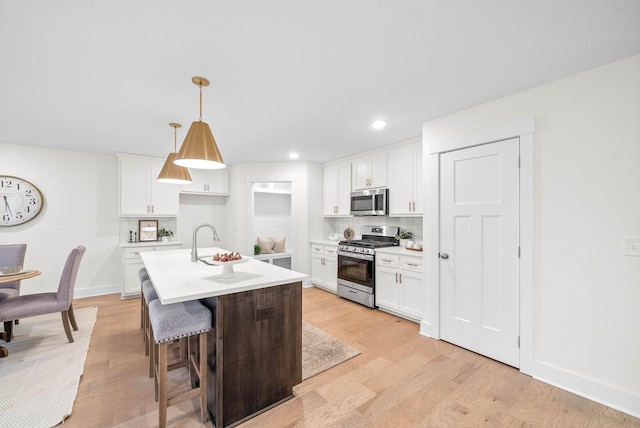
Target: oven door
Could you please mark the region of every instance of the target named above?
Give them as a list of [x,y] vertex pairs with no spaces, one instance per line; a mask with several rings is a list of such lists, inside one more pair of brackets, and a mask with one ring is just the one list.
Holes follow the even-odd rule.
[[373,295],[375,286],[375,277],[374,279],[375,267],[374,256],[341,251],[339,250],[337,253],[338,284],[350,287]]

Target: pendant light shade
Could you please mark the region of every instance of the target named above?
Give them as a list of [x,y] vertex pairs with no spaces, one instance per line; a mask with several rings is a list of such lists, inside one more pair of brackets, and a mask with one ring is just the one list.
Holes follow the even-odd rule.
[[170,123],[170,126],[174,128],[174,152],[169,154],[157,178],[157,181],[170,184],[190,184],[192,181],[188,169],[175,164],[174,161],[177,155],[176,148],[177,128],[181,127],[181,125],[176,123]]
[[200,121],[193,122],[177,155],[174,161],[175,164],[180,166],[199,169],[216,169],[225,168],[225,165],[210,128],[208,124],[202,121],[202,87],[208,86],[209,82],[206,78],[200,77],[193,77],[192,82],[200,87]]

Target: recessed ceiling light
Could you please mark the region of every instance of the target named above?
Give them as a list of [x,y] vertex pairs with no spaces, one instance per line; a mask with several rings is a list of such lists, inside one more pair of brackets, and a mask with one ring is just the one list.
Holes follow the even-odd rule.
[[292,159],[296,159],[300,156],[296,153],[289,153],[289,158]]
[[373,128],[378,130],[383,128],[386,126],[386,122],[383,120],[377,120],[373,122],[372,121],[371,125]]

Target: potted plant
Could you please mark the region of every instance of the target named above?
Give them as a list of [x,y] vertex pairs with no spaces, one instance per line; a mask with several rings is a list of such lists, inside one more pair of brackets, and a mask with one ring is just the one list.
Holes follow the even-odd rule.
[[163,243],[164,242],[168,242],[171,236],[172,238],[174,235],[172,231],[165,228],[160,228],[158,231],[158,237],[160,237]]
[[407,246],[408,241],[413,239],[414,235],[413,233],[407,230],[401,230],[398,236],[398,238],[400,241],[400,246],[404,247],[408,247]]

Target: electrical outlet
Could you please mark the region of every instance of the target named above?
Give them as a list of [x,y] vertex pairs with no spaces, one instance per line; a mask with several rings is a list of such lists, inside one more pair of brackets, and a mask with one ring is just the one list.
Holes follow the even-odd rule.
[[624,255],[629,256],[636,256],[640,257],[640,238],[636,237],[625,237],[624,240],[625,250]]

